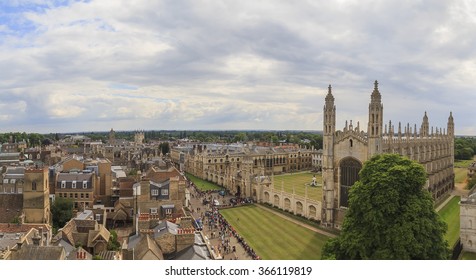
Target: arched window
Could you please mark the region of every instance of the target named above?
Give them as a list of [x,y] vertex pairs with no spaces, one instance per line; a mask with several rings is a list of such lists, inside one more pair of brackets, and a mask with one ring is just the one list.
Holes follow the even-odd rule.
[[351,149],[353,146],[353,140],[351,139],[349,141]]
[[340,164],[340,206],[348,207],[348,193],[353,184],[359,179],[358,174],[362,167],[361,163],[355,159],[350,157],[342,160]]

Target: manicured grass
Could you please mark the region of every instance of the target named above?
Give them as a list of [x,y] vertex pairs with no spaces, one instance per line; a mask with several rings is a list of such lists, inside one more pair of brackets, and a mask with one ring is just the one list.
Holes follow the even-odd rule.
[[306,184],[308,187],[308,197],[315,200],[320,201],[322,200],[322,186],[314,187],[310,186],[310,184],[314,175],[316,176],[317,183],[320,185],[322,184],[322,175],[310,172],[302,172],[304,173],[283,174],[274,176],[274,186],[277,190],[281,190],[281,187],[284,186],[284,191],[288,193],[293,193],[293,187],[294,185],[296,195],[305,196],[305,190]]
[[467,178],[467,168],[454,168],[455,178],[455,183],[465,183]]
[[262,259],[267,260],[308,260],[321,258],[321,250],[328,238],[327,237],[295,224],[272,213],[265,210],[261,209],[254,205],[220,210],[220,212],[225,218],[237,231]]
[[468,167],[474,160],[475,159],[471,159],[469,160],[455,160],[454,165],[454,167],[461,168],[468,168]]
[[459,205],[460,197],[456,196],[455,195],[438,213],[447,224],[448,226],[447,234],[446,232],[445,238],[448,242],[449,247],[453,249],[453,246],[459,238],[460,230],[460,210]]
[[461,259],[464,260],[476,260],[476,253],[470,252],[463,252]]
[[206,181],[197,177],[196,177],[189,173],[186,173],[186,177],[192,181],[197,187],[199,189],[203,191],[212,190],[222,190],[223,188],[211,182]]

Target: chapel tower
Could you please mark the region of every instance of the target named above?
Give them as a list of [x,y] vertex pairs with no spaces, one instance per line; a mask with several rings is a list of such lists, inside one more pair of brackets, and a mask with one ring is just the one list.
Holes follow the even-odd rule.
[[378,81],[374,81],[374,89],[371,95],[371,100],[369,106],[369,110],[368,135],[368,156],[369,160],[374,155],[382,153],[382,143],[383,111],[383,106],[380,93],[378,89]]
[[328,88],[328,93],[325,99],[323,123],[324,121],[323,142],[323,162],[322,166],[323,178],[323,190],[322,223],[328,226],[333,226],[334,216],[334,165],[334,139],[336,123],[336,108],[334,104],[334,98],[331,91],[333,91],[330,84]]

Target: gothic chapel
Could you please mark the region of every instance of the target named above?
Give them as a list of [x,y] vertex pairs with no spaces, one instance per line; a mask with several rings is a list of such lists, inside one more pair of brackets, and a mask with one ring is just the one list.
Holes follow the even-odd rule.
[[450,112],[446,129],[430,128],[426,111],[419,131],[415,125],[413,129],[408,123],[403,129],[399,122],[397,132],[391,122],[383,127],[383,106],[377,80],[375,81],[369,108],[369,116],[367,132],[362,131],[358,123],[356,127],[346,122],[343,130],[336,130],[336,108],[330,85],[325,100],[323,119],[323,164],[322,168],[323,184],[322,217],[322,224],[329,227],[341,228],[343,220],[348,204],[348,191],[358,178],[358,174],[364,162],[376,154],[389,153],[395,153],[405,156],[422,164],[427,172],[427,182],[424,187],[431,193],[435,201],[454,188],[454,123],[452,113]]

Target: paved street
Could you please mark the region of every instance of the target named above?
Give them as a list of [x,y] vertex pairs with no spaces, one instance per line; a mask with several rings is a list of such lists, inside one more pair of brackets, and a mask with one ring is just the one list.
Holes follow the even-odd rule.
[[[206,222],[207,219],[203,219],[206,211],[211,211],[211,204],[203,205],[203,200],[205,197],[212,198],[211,201],[217,199],[221,205],[225,204],[229,204],[229,199],[234,196],[227,195],[224,197],[215,192],[208,195],[201,195],[194,190],[193,187],[189,187],[192,195],[191,200],[191,204],[190,209],[193,210],[192,215],[195,220],[200,218],[203,222],[203,232],[210,242],[210,246],[213,246],[214,250],[218,253],[217,249],[222,242],[222,240],[219,236],[219,229],[214,225],[212,230]],[[229,239],[230,242],[230,246],[236,248],[236,252],[231,252],[227,253],[222,249],[220,255],[222,259],[228,260],[232,260],[236,259],[241,260],[251,260],[252,258],[244,249],[243,247],[233,235],[226,235],[224,239]]]

